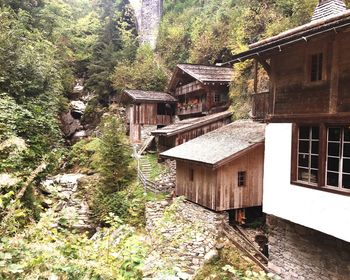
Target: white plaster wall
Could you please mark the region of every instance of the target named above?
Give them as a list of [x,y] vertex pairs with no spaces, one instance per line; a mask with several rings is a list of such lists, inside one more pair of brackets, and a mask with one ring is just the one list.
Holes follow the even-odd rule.
[[303,187],[290,184],[292,124],[269,124],[266,129],[265,148],[264,183],[263,204],[263,211],[267,213],[290,221],[322,232],[336,237],[345,241],[350,242],[350,196],[346,196],[310,189]]

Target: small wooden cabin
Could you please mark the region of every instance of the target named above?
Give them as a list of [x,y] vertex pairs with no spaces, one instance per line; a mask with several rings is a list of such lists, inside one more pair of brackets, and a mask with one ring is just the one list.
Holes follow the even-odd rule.
[[248,120],[246,121],[237,121],[167,151],[161,154],[162,157],[176,160],[176,195],[180,196],[184,196],[189,200],[215,211],[219,211],[262,206],[263,182],[264,142],[265,124],[257,123]]
[[232,78],[233,72],[232,68],[213,66],[186,64],[178,64],[170,81],[168,89],[171,94],[178,99],[177,114],[180,119],[202,116],[227,110],[229,106],[229,84]]
[[162,128],[152,131],[152,135],[156,136],[157,148],[158,153],[165,151],[202,135],[217,129],[231,122],[232,113],[228,111],[218,113],[202,117],[192,118],[186,119]]
[[177,99],[167,93],[162,92],[135,90],[125,90],[122,94],[120,100],[126,107],[126,119],[128,127],[128,132],[132,143],[140,143],[143,137],[147,136],[152,130],[171,124],[175,115],[175,111]]

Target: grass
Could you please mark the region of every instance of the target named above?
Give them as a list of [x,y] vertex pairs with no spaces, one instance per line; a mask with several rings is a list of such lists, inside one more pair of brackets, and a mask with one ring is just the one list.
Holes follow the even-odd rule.
[[159,175],[164,174],[167,170],[167,168],[163,165],[158,163],[158,161],[157,154],[148,154],[144,157],[146,157],[150,164],[151,165],[150,180],[154,181]]
[[244,271],[254,271],[259,272],[260,268],[256,266],[253,262],[243,256],[241,252],[236,248],[232,245],[226,244],[224,248],[219,251],[219,258],[213,260],[209,263],[205,264],[196,275],[195,280],[241,280],[242,278],[233,274],[233,273],[229,271],[224,269],[227,265],[233,268],[242,275]]

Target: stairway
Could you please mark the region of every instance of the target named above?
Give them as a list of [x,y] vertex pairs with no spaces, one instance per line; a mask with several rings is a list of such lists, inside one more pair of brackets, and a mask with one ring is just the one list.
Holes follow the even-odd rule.
[[147,157],[141,156],[140,159],[140,168],[144,176],[149,180],[150,180],[151,171],[152,169],[151,165],[148,160]]

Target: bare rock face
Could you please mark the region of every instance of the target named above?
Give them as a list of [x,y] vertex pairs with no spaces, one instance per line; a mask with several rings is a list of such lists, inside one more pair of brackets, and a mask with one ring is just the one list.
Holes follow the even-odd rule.
[[83,128],[79,120],[78,120],[74,118],[73,117],[69,111],[68,113],[61,114],[61,129],[64,134],[66,137],[70,137],[76,132],[82,129]]

